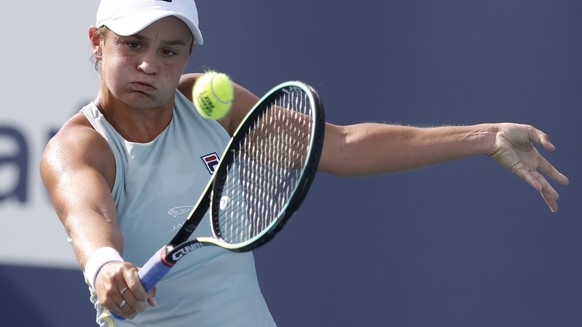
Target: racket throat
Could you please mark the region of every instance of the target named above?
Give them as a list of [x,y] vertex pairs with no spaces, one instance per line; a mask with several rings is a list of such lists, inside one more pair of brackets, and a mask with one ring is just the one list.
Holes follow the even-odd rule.
[[172,246],[166,246],[160,251],[161,253],[160,258],[162,263],[166,266],[170,268],[174,266],[177,261],[178,260],[172,260],[172,255],[171,257],[172,250],[175,248]]
[[192,242],[187,242],[175,247],[170,246],[166,246],[162,252],[165,252],[162,256],[162,261],[165,265],[169,267],[173,267],[177,261],[178,261],[186,255],[191,252],[199,248],[204,247],[204,244],[196,241],[190,241]]

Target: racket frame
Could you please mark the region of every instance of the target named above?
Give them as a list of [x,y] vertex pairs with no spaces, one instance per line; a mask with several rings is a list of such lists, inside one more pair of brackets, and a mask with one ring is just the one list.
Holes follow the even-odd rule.
[[[303,166],[307,168],[302,174],[284,208],[268,227],[247,241],[233,244],[224,241],[219,233],[217,226],[219,222],[217,212],[213,208],[219,207],[222,193],[221,183],[215,181],[224,176],[228,165],[219,165],[216,169],[212,184],[213,189],[210,198],[210,213],[211,227],[213,234],[213,238],[199,237],[198,241],[219,246],[235,252],[246,252],[258,248],[273,238],[281,229],[301,205],[314,179],[318,166],[322,149],[325,127],[325,119],[323,105],[317,93],[311,86],[299,81],[289,81],[281,84],[274,88],[261,99],[257,104],[269,103],[282,92],[290,92],[294,89],[301,89],[307,96],[308,102],[313,104],[314,113],[308,116],[315,120],[311,127],[310,133],[314,141]],[[230,162],[238,147],[230,147],[234,144],[239,144],[240,139],[244,137],[246,133],[238,133],[247,129],[250,125],[255,123],[256,119],[248,119],[251,115],[258,116],[269,110],[271,106],[264,106],[251,110],[237,129],[221,160],[226,163]]]
[[[312,183],[318,167],[323,144],[325,125],[325,117],[322,103],[316,91],[308,84],[298,81],[288,81],[280,84],[263,96],[244,118],[224,150],[219,163],[203,194],[199,199],[181,228],[169,243],[163,247],[161,254],[163,263],[169,267],[171,267],[186,254],[205,245],[213,245],[237,252],[246,252],[257,248],[269,241],[285,224],[302,203]],[[300,180],[297,184],[293,195],[288,201],[279,218],[274,220],[273,226],[267,228],[261,233],[250,240],[241,243],[233,244],[226,242],[217,234],[215,226],[218,218],[212,208],[219,206],[220,197],[219,190],[215,181],[224,174],[233,156],[233,145],[238,144],[240,139],[246,133],[239,133],[254,123],[256,119],[249,119],[253,116],[262,115],[269,107],[263,105],[288,89],[300,89],[304,91],[313,107],[315,122],[311,127],[311,132],[314,137],[312,146],[315,150],[309,152],[306,165],[307,169],[302,175]],[[209,210],[210,214],[213,237],[199,237],[192,240],[188,240]]]

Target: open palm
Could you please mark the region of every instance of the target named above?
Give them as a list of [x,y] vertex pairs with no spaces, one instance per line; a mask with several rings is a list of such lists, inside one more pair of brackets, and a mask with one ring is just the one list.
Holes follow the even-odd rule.
[[565,185],[569,182],[567,177],[561,173],[541,155],[534,145],[535,143],[540,144],[546,151],[553,151],[556,149],[549,140],[548,135],[528,125],[505,123],[499,125],[494,145],[490,157],[495,160],[501,165],[524,180],[540,193],[552,212],[558,211],[557,199],[559,198],[558,193],[551,185],[546,178],[546,176],[559,183]]

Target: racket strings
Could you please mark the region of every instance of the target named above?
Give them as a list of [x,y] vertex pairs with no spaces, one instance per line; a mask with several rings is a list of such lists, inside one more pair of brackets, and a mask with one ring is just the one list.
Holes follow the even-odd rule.
[[298,89],[292,89],[273,100],[261,116],[248,131],[248,135],[242,139],[238,151],[233,153],[234,157],[226,175],[218,215],[218,236],[227,243],[234,244],[246,242],[260,236],[270,228],[285,209],[302,175],[307,159],[312,136],[313,124],[311,103],[305,93]]

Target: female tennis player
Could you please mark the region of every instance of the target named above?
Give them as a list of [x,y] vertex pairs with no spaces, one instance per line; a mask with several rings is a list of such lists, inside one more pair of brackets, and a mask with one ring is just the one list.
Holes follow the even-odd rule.
[[[191,90],[198,74],[183,74],[192,52],[204,40],[198,25],[198,13],[193,0],[102,0],[97,13],[97,21],[88,31],[100,84],[95,98],[64,124],[47,146],[41,161],[41,175],[57,213],[69,236],[79,264],[85,274],[97,313],[97,323],[101,326],[275,326],[259,287],[252,253],[235,253],[216,247],[201,248],[196,254],[184,257],[154,289],[146,293],[138,277],[138,268],[178,230],[209,179],[217,158],[245,115],[259,99],[240,85],[235,85],[235,98],[230,113],[218,121],[202,119],[192,106]],[[488,156],[536,189],[552,212],[558,210],[558,194],[547,179],[566,185],[569,180],[551,165],[536,149],[536,145],[548,151],[555,150],[547,134],[529,125],[506,123],[448,127],[420,128],[371,123],[342,126],[327,123],[319,171],[341,176],[365,175],[396,172],[478,155]],[[209,235],[209,224],[202,224],[194,235]],[[127,320],[112,319],[112,311]]]

